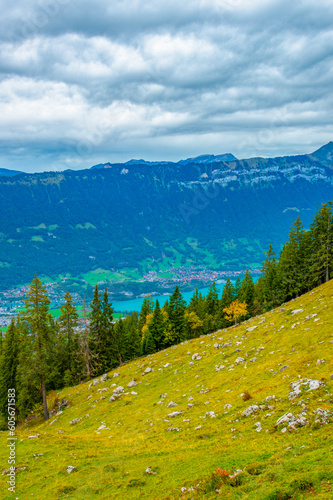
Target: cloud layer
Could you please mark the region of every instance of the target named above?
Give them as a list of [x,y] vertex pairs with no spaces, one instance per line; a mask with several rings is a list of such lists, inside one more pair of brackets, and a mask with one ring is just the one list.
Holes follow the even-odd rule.
[[332,139],[333,105],[333,52],[332,1],[323,0],[319,5],[312,0],[300,0],[296,3],[284,0],[194,0],[190,2],[127,0],[104,1],[78,0],[32,0],[28,3],[18,0],[9,7],[1,0],[2,14],[0,22],[0,166],[30,171],[84,168],[100,162],[126,161],[131,158],[175,160],[198,154],[231,152],[240,157],[309,152]]

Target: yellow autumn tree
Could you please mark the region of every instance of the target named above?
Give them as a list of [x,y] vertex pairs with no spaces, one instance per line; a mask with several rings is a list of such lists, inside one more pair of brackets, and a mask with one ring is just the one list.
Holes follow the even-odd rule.
[[235,321],[235,325],[237,325],[237,323],[238,319],[247,314],[247,303],[245,302],[241,302],[237,299],[231,303],[229,307],[224,308],[223,310],[226,314],[226,319],[229,321]]

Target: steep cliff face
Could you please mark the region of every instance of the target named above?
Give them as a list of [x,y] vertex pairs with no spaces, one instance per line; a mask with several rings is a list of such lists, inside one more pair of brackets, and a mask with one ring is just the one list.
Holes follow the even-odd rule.
[[333,149],[331,143],[315,154],[271,159],[255,158],[248,160],[221,161],[180,164],[167,163],[152,165],[143,163],[117,164],[106,164],[90,170],[0,177],[0,271],[1,287],[30,280],[35,272],[52,276],[67,273],[75,275],[97,268],[110,269],[135,268],[141,274],[149,268],[156,269],[160,266],[183,265],[204,265],[233,270],[251,266],[259,266],[269,242],[278,250],[287,237],[290,226],[298,214],[307,227],[319,205],[332,198],[333,174],[329,159]]

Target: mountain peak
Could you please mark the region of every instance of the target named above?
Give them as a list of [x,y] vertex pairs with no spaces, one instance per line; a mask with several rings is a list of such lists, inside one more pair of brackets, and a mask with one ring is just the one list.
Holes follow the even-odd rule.
[[315,159],[319,161],[323,164],[329,167],[333,168],[333,141],[330,141],[329,143],[323,146],[311,154],[310,156]]

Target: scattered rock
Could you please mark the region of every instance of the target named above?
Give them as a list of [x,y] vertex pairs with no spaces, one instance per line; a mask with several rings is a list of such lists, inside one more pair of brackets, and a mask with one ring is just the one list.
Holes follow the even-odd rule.
[[162,366],[165,368],[173,366],[169,363],[166,363],[166,364]]
[[196,354],[192,355],[192,360],[200,360],[203,358],[198,354],[200,353],[194,353]]
[[244,363],[245,359],[241,357],[237,357],[234,363],[237,365],[237,364],[241,364]]
[[257,328],[259,326],[255,325],[257,326],[254,326],[247,328],[246,332],[251,332]]
[[172,407],[178,406],[176,405],[178,404],[172,401],[167,405],[167,408]]
[[127,385],[127,387],[131,388],[136,386],[138,385],[136,381],[135,383],[135,380],[130,381]]
[[120,386],[117,387],[117,388],[113,390],[113,395],[115,395],[120,394],[124,392],[124,387]]
[[318,359],[316,363],[316,365],[324,364],[325,363],[325,359]]
[[71,421],[70,420],[70,425],[75,425],[81,421],[81,418],[77,418],[75,419]]
[[291,314],[295,315],[293,314],[298,314],[304,312],[304,310],[302,309],[296,309],[292,311],[291,310]]
[[113,378],[115,378],[119,376],[120,374],[116,372],[116,373],[113,374]]
[[232,408],[232,405],[230,404],[225,404],[224,409],[228,409]]
[[244,410],[242,414],[245,416],[248,416],[252,414],[253,413],[257,412],[259,410],[259,406],[257,405],[253,405],[249,406],[246,410]]
[[67,470],[68,475],[69,474],[77,470],[77,468],[73,466],[68,466],[66,472]]
[[92,385],[95,386],[99,384],[100,383],[99,379],[95,379],[92,381]]
[[100,431],[106,428],[106,426],[105,425],[101,425],[98,429],[98,431]]
[[151,367],[147,367],[144,372],[144,374],[145,374],[149,373],[153,371]]
[[168,414],[168,417],[173,418],[178,416],[182,414],[182,411],[178,410],[180,411],[171,412],[173,413]]
[[108,378],[108,376],[106,373],[104,374],[100,377],[100,382],[106,382]]
[[145,472],[147,474],[156,474],[156,472],[152,470],[152,469],[148,467]]
[[289,365],[287,365],[283,366],[283,367],[279,369],[279,372],[281,372],[289,368]]

